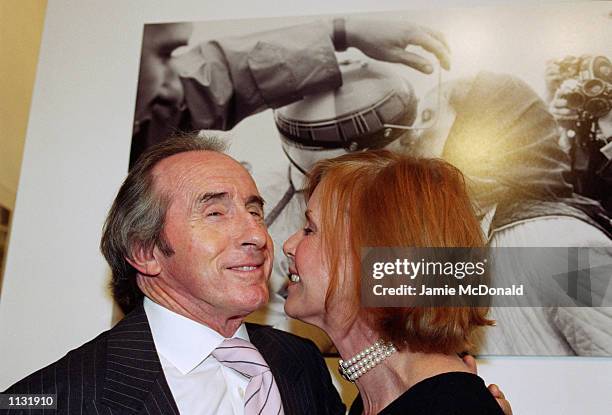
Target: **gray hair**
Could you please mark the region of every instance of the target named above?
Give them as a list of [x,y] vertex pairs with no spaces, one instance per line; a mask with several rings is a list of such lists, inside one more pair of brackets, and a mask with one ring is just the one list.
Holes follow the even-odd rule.
[[152,172],[155,166],[162,160],[179,153],[197,151],[210,151],[222,153],[226,150],[225,144],[216,137],[210,137],[196,132],[173,137],[148,149],[137,161],[121,186],[105,221],[100,248],[112,271],[112,278],[110,286],[114,299],[124,313],[128,313],[141,303],[143,295],[136,282],[136,269],[127,261],[132,258],[136,248],[148,250],[158,247],[165,256],[172,256],[174,252],[165,237],[163,232],[166,212],[170,204],[170,199],[168,195],[155,189],[155,180]]

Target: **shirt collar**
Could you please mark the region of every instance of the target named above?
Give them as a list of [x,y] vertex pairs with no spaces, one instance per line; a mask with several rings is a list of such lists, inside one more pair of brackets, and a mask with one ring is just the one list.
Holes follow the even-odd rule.
[[487,241],[490,237],[491,227],[496,211],[497,206],[496,204],[491,207],[476,212],[480,217],[480,226],[484,236]]
[[[144,309],[148,319],[157,352],[172,364],[184,375],[190,372],[211,354],[213,350],[219,346],[225,338],[220,334],[209,327],[174,312],[145,297],[144,302]],[[241,324],[232,337],[250,341],[245,325]]]

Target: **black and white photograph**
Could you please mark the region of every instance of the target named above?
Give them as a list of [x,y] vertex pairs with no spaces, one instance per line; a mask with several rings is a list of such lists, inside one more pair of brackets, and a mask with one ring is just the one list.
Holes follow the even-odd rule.
[[[399,153],[442,158],[459,168],[471,183],[481,223],[490,247],[564,247],[610,246],[612,242],[611,210],[612,180],[612,58],[610,6],[605,4],[585,4],[560,9],[553,6],[458,9],[305,17],[205,22],[156,23],[144,25],[130,162],[134,163],[144,149],[181,132],[195,130],[221,137],[230,144],[229,153],[249,168],[266,201],[266,223],[275,243],[275,260],[270,284],[271,302],[251,319],[313,339],[323,352],[334,353],[333,346],[325,334],[286,316],[283,307],[290,268],[281,244],[304,222],[304,178],[315,162],[347,153],[386,148]],[[484,355],[612,356],[612,311],[603,307],[569,308],[522,307],[517,306],[492,308],[491,313],[498,324],[479,333],[477,352]],[[544,271],[524,263],[516,266],[516,281],[547,283]],[[606,286],[599,295],[610,299],[612,288]],[[338,24],[345,35],[339,40],[333,37]],[[610,269],[592,269],[594,279]]]

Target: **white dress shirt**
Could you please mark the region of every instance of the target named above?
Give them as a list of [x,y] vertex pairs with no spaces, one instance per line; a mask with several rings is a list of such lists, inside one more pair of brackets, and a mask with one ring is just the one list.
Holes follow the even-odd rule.
[[[145,297],[143,306],[151,328],[152,335],[166,380],[181,414],[206,415],[220,414],[244,415],[244,395],[249,379],[238,372],[223,366],[210,354],[225,340],[222,335],[206,326],[173,312]],[[231,338],[240,338],[249,341],[248,333],[243,323]]]

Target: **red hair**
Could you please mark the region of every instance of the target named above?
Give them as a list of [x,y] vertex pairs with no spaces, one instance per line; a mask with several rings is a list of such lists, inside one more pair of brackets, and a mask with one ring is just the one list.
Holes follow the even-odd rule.
[[360,314],[368,320],[383,339],[393,342],[399,348],[407,347],[414,352],[460,353],[470,346],[469,336],[476,327],[494,323],[486,318],[487,308],[465,307],[430,307],[360,308],[360,253],[362,247],[483,247],[485,242],[461,173],[458,169],[440,159],[424,159],[401,155],[384,150],[348,154],[316,163],[309,177],[308,198],[318,187],[321,201],[321,227],[323,234],[323,248],[327,254],[327,261],[330,271],[330,283],[326,297],[326,309],[344,284],[339,275],[353,279],[349,304],[342,304],[347,311],[347,323]]

